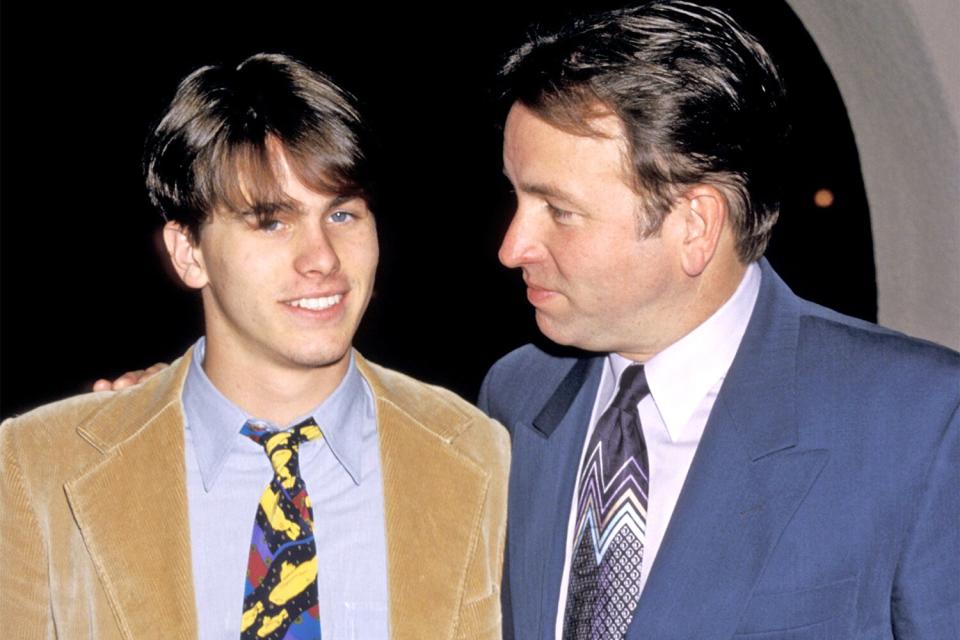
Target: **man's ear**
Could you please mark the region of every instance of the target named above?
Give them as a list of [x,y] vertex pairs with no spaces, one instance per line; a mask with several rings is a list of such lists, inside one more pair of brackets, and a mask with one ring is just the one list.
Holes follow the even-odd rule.
[[164,227],[163,232],[164,242],[173,267],[176,272],[185,285],[191,288],[199,289],[207,285],[208,279],[201,250],[199,244],[195,244],[188,230],[175,221],[168,221]]
[[698,276],[704,271],[717,252],[728,215],[728,207],[726,198],[720,190],[710,185],[703,184],[692,187],[678,201],[674,213],[679,214],[683,222],[683,239],[681,253],[681,264],[688,276]]

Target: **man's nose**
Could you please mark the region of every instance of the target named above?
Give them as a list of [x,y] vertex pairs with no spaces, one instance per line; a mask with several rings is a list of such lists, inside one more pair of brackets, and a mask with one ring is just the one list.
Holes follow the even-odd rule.
[[335,273],[341,268],[336,248],[322,227],[323,226],[305,226],[298,240],[297,251],[294,263],[296,270],[303,275],[317,274],[328,275]]
[[539,260],[542,255],[542,245],[538,237],[538,231],[535,221],[531,215],[518,209],[514,214],[498,253],[498,258],[503,265],[509,268],[516,268]]

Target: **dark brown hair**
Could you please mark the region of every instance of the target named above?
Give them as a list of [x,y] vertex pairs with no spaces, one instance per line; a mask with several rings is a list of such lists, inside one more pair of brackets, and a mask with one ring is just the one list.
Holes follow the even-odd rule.
[[144,162],[147,188],[152,201],[166,218],[182,224],[197,241],[203,224],[214,211],[221,208],[239,214],[269,215],[288,200],[281,187],[279,168],[280,155],[300,182],[316,192],[363,198],[373,208],[373,183],[369,151],[369,136],[351,97],[327,78],[286,55],[258,53],[236,67],[204,66],[183,79],[165,115],[147,142]]
[[720,10],[679,0],[649,2],[635,8],[608,12],[574,22],[552,34],[535,34],[510,56],[501,74],[506,105],[519,102],[559,128],[581,135],[597,135],[591,119],[608,114],[617,116],[623,126],[635,190],[644,198],[645,211],[638,215],[645,234],[655,234],[684,188],[700,183],[713,184],[725,194],[737,240],[738,255],[745,263],[762,256],[779,213],[780,187],[779,166],[787,130],[783,104],[785,94],[777,70],[763,47],[728,15]]

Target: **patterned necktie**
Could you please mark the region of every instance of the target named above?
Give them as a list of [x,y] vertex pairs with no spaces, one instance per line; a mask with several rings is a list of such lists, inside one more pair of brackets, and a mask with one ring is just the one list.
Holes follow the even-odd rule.
[[321,640],[317,584],[317,560],[313,529],[313,512],[299,468],[299,444],[320,437],[322,432],[311,418],[287,431],[274,431],[255,421],[247,421],[240,432],[263,447],[274,470],[274,476],[262,494],[256,513],[249,555],[241,628],[241,640],[267,639],[272,640]]
[[640,578],[646,522],[649,465],[646,446],[636,406],[649,392],[642,365],[631,365],[622,373],[618,391],[611,404],[599,419],[589,442],[580,475],[577,516],[563,633],[564,640],[600,640],[624,638],[640,595]]

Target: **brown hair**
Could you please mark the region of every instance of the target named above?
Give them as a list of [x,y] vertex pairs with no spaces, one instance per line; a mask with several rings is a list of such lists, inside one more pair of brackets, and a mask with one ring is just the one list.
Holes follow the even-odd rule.
[[640,229],[654,235],[684,189],[699,183],[713,184],[725,194],[736,236],[738,257],[746,263],[762,256],[778,216],[781,191],[779,165],[788,128],[784,114],[784,89],[773,61],[758,42],[723,11],[679,0],[647,2],[635,8],[607,12],[572,23],[551,35],[535,35],[510,56],[501,74],[506,104],[519,102],[555,126],[579,135],[596,135],[591,119],[608,114],[616,115],[623,126],[634,189],[644,197],[645,211],[640,214]]
[[258,53],[234,68],[206,65],[183,79],[165,115],[147,142],[144,161],[148,194],[165,218],[182,224],[197,241],[203,224],[216,209],[267,216],[288,201],[281,186],[280,159],[284,159],[295,177],[307,187],[321,193],[363,198],[373,207],[373,183],[369,150],[369,136],[351,97],[327,78],[286,55]]

